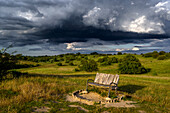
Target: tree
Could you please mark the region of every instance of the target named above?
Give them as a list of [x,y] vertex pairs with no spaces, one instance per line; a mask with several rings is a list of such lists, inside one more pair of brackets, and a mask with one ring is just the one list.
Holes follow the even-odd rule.
[[6,77],[6,76],[9,72],[9,70],[15,67],[18,60],[17,60],[16,56],[12,55],[11,55],[5,51],[9,48],[0,50],[0,80],[1,80]]
[[120,64],[119,62],[119,69],[118,69],[120,73],[125,74],[140,74],[148,72],[146,71],[148,70],[144,68],[141,64],[139,60],[140,59],[138,59],[133,55],[130,54],[126,55],[122,60]]
[[165,51],[161,51],[160,50],[159,55],[165,55],[166,52]]
[[98,55],[100,53],[95,52],[93,52],[89,54],[93,55]]
[[122,52],[118,52],[117,55],[122,55]]

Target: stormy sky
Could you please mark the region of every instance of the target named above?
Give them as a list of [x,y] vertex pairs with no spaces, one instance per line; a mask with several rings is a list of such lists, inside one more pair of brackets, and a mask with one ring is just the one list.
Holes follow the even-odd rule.
[[88,53],[96,51],[102,53],[115,53],[119,51],[125,52],[140,53],[150,52],[155,50],[159,51],[163,50],[169,52],[170,52],[170,0],[0,0],[0,49],[8,46],[12,44],[14,46],[8,51],[16,51],[19,53],[26,55],[31,55],[35,56],[40,55],[53,55],[71,52],[72,53],[80,52],[83,53]]

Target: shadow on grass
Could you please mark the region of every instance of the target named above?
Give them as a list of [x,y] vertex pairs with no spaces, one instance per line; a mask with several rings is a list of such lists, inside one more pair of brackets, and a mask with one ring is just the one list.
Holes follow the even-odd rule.
[[5,80],[11,80],[15,78],[26,77],[45,77],[43,78],[50,77],[54,77],[55,79],[55,77],[59,78],[63,78],[76,77],[90,77],[94,76],[94,77],[97,75],[93,74],[86,74],[72,75],[54,75],[40,74],[36,74],[22,73],[18,71],[11,71],[10,74],[12,76],[8,77],[4,78],[5,79],[0,79],[0,83],[1,82]]
[[14,78],[18,78],[22,76],[29,77],[54,77],[61,78],[74,77],[88,77],[97,76],[94,74],[86,74],[72,75],[52,75],[40,74],[36,74],[22,73],[17,71],[13,71],[12,73]]
[[120,86],[118,90],[121,91],[126,92],[132,94],[133,94],[138,90],[140,90],[146,87],[147,86],[134,85],[130,84],[128,85]]

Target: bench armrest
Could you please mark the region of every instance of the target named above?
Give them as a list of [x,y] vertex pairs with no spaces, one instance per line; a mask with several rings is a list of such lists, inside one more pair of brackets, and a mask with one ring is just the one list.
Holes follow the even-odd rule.
[[94,83],[94,80],[90,79],[88,79],[86,85],[86,91],[88,91],[88,85],[89,81],[93,81]]
[[93,79],[89,79],[88,78],[87,83],[90,81],[94,81],[93,82],[95,81]]
[[112,82],[111,81],[110,86],[113,84],[117,86],[117,84]]

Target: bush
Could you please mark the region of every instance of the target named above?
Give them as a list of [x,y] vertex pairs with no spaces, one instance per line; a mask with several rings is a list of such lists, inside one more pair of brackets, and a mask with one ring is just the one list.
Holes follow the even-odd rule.
[[77,68],[75,68],[75,72],[81,71]]
[[94,71],[98,71],[98,67],[97,62],[96,62],[93,60],[83,60],[82,62],[81,60],[81,65],[79,65],[79,70],[84,71],[90,72]]
[[166,56],[164,55],[160,55],[158,58],[158,60],[162,60],[166,59]]
[[102,63],[107,61],[108,59],[108,57],[104,57],[99,59],[98,58],[98,62]]
[[70,67],[71,66],[74,66],[74,63],[73,62],[69,62]]
[[153,53],[152,56],[153,58],[157,58],[159,55],[159,53]]
[[147,53],[145,54],[141,55],[144,57],[152,57],[152,53]]
[[58,66],[62,66],[62,63],[57,63]]
[[130,54],[126,55],[122,60],[120,64],[119,62],[119,69],[118,69],[120,73],[125,74],[140,74],[148,72],[146,71],[148,70],[144,68],[141,64],[139,60],[140,59],[138,59],[133,55]]
[[49,61],[50,63],[54,63],[54,59],[50,59]]

